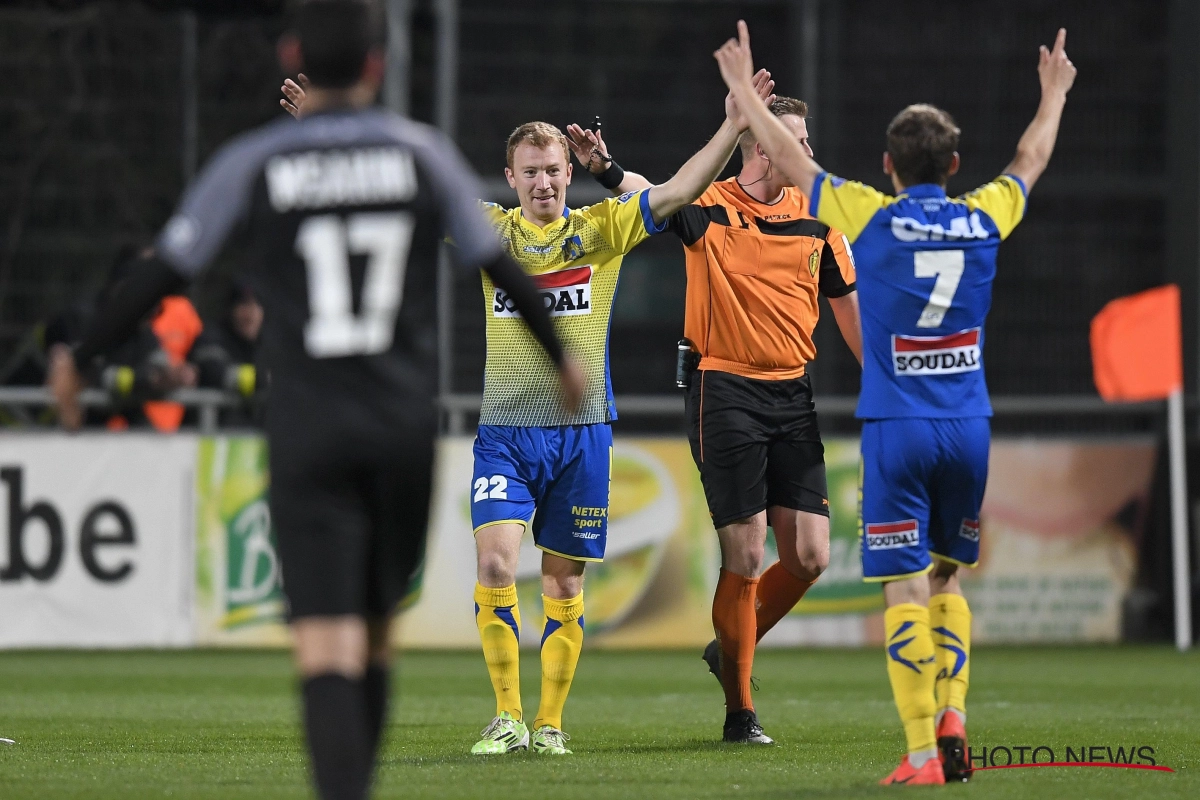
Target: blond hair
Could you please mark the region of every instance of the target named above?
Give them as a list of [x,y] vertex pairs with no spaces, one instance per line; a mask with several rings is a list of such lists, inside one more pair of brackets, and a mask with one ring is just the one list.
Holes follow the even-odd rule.
[[528,143],[535,147],[544,149],[556,143],[563,148],[565,158],[569,161],[570,155],[567,140],[562,131],[552,124],[540,121],[526,122],[519,126],[510,134],[507,144],[506,162],[509,169],[513,168],[515,151],[520,144]]

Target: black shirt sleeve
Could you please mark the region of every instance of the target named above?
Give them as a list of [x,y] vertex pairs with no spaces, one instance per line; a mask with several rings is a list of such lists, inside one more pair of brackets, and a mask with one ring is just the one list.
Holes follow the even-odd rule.
[[683,208],[668,219],[667,230],[679,236],[685,246],[689,246],[700,240],[704,236],[711,219],[707,208],[694,203]]
[[92,359],[131,337],[141,319],[165,296],[179,292],[186,284],[185,278],[160,258],[154,256],[140,261],[130,270],[130,274],[116,287],[103,307],[98,308],[82,340],[74,352],[75,363],[81,371],[87,368]]
[[822,294],[828,298],[839,298],[856,291],[856,282],[847,283],[845,280],[832,248],[828,241],[824,241],[822,250],[820,266],[819,289]]

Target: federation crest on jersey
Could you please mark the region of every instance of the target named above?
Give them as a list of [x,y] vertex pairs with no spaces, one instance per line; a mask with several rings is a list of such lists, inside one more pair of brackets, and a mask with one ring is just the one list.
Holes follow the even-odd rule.
[[[591,286],[593,271],[591,265],[530,276],[537,287],[547,310],[552,317],[586,315],[591,313]],[[496,287],[492,309],[494,317],[515,318],[520,317],[507,293]]]
[[893,368],[895,376],[920,376],[954,374],[980,370],[982,365],[980,354],[980,328],[973,328],[955,334],[933,337],[892,335]]
[[820,264],[821,250],[818,248],[811,253],[808,260],[808,269],[810,273],[810,277],[816,277]]
[[586,254],[580,236],[576,235],[565,238],[562,244],[562,258],[563,262],[569,262],[577,260],[581,258]]

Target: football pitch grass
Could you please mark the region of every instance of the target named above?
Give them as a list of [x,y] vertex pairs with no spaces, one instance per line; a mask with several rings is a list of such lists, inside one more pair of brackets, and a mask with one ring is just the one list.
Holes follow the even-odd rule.
[[[1181,655],[1165,647],[978,648],[972,663],[970,730],[975,748],[1050,746],[1061,762],[1066,749],[1152,747],[1154,760],[1176,772],[1105,768],[1000,769],[978,773],[970,784],[941,787],[878,787],[874,783],[896,764],[904,746],[885,677],[883,654],[876,650],[767,650],[758,655],[755,671],[762,688],[755,696],[760,718],[779,746],[755,748],[719,744],[723,708],[717,684],[694,652],[585,652],[564,719],[576,755],[556,759],[524,753],[488,758],[467,753],[495,709],[481,656],[475,652],[405,653],[395,680],[399,694],[381,763],[376,798],[753,798],[912,797],[1033,798],[1200,798],[1200,653]],[[16,746],[0,747],[0,799],[299,798],[309,797],[289,656],[277,651],[185,651],[181,652],[0,652],[0,736],[17,740]],[[538,692],[537,653],[525,650],[521,669],[527,714],[533,717]],[[1104,749],[1091,757],[1109,760]]]

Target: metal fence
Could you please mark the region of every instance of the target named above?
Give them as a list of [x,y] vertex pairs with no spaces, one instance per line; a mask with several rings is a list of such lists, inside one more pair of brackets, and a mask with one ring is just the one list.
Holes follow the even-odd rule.
[[[878,165],[887,119],[907,102],[930,101],[950,109],[963,129],[963,171],[950,190],[964,191],[1002,170],[1037,103],[1036,48],[1064,24],[1080,77],[1071,97],[1054,163],[1031,197],[1027,219],[1002,249],[985,354],[991,387],[1000,395],[1090,395],[1089,318],[1109,299],[1173,279],[1184,285],[1189,365],[1195,358],[1195,227],[1172,222],[1194,205],[1198,175],[1185,169],[1189,139],[1177,136],[1200,105],[1186,93],[1198,50],[1179,47],[1179,30],[1197,30],[1195,4],[1180,0],[1114,0],[1100,8],[1087,0],[989,2],[981,0],[939,5],[932,16],[896,0],[579,0],[389,0],[393,36],[386,102],[451,131],[486,181],[491,200],[513,201],[502,176],[504,138],[519,123],[538,117],[561,125],[602,115],[607,137],[621,162],[657,181],[670,175],[719,126],[724,91],[709,53],[743,16],[752,25],[757,59],[775,72],[779,91],[809,100],[813,141],[820,163],[841,175],[883,185]],[[186,179],[230,135],[279,115],[274,42],[283,25],[281,3],[31,2],[0,9],[0,62],[8,78],[0,87],[0,219],[0,363],[18,349],[35,324],[96,287],[120,242],[149,237],[163,223]],[[625,396],[672,396],[674,344],[682,328],[684,277],[681,247],[658,236],[627,257],[611,333],[613,387]],[[448,407],[461,407],[483,387],[483,297],[477,279],[446,274],[442,310],[443,391]],[[811,367],[819,397],[849,397],[858,391],[857,366],[828,320],[817,328],[820,357]],[[231,250],[195,291],[201,314],[213,315],[240,254]],[[602,197],[600,188],[581,175],[569,192],[573,206]],[[1049,420],[1063,408],[1048,400],[1037,413]]]

